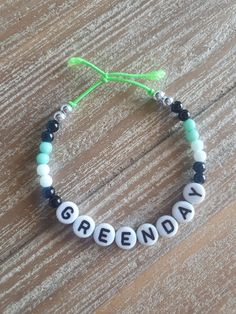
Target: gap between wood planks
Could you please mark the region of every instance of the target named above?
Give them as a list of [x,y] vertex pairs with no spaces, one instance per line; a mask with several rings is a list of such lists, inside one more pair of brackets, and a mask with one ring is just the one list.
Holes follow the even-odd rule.
[[[90,197],[94,194],[100,191],[104,186],[108,184],[113,180],[119,175],[129,168],[129,167],[137,162],[147,154],[151,152],[156,147],[165,141],[171,136],[177,132],[181,127],[182,126],[178,126],[175,130],[167,134],[164,138],[142,154],[137,157],[138,158],[133,158],[129,165],[120,170],[118,173],[116,173],[104,183],[99,186],[94,190],[90,193],[87,196],[80,205],[84,202]],[[223,98],[229,93],[236,87],[236,83],[235,83],[224,92],[220,94],[214,99],[210,101],[209,100],[209,105],[204,108],[196,114],[196,115],[192,117],[195,118],[210,108],[217,102]],[[32,237],[32,238],[27,241],[25,241],[22,245],[18,247],[16,251],[10,252],[10,254],[5,257],[6,258],[1,259],[1,264],[5,263],[7,260],[13,256],[39,235],[39,232]],[[48,229],[50,227],[45,227],[44,231]]]

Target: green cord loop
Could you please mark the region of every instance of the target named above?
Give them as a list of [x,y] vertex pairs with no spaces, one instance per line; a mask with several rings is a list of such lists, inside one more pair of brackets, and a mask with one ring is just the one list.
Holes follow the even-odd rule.
[[73,57],[68,60],[68,65],[70,66],[78,64],[82,64],[87,66],[91,68],[101,76],[100,80],[97,81],[90,87],[82,93],[75,99],[68,103],[73,107],[74,107],[84,98],[89,94],[96,88],[104,83],[111,81],[123,83],[127,83],[141,88],[145,90],[149,96],[153,96],[155,92],[153,89],[135,80],[131,80],[130,78],[135,78],[151,80],[160,80],[166,75],[165,71],[161,69],[157,71],[153,71],[146,73],[134,74],[119,72],[105,72],[90,62],[80,57]]

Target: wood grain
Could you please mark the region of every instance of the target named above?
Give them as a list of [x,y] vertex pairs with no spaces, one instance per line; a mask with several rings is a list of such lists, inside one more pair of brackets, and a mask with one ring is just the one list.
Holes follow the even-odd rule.
[[[235,313],[235,234],[234,227],[236,203],[236,167],[235,52],[236,31],[235,1],[109,1],[19,1],[0,2],[1,14],[1,112],[1,116],[0,211],[1,249],[0,312],[5,313],[223,313]],[[114,246],[104,250],[96,246],[92,240],[80,241],[73,235],[70,227],[63,227],[56,221],[54,213],[42,199],[34,169],[40,134],[49,116],[63,103],[75,97],[95,80],[93,72],[86,73],[85,68],[67,69],[65,60],[73,54],[86,57],[107,71],[115,70],[137,72],[163,67],[168,70],[168,77],[162,85],[166,93],[184,101],[198,124],[200,132],[206,143],[209,158],[206,188],[208,197],[204,204],[197,207],[194,223],[180,228],[179,234],[174,240],[165,241],[161,239],[155,247],[146,249],[140,246],[130,252],[123,252]],[[180,199],[183,186],[189,179],[192,160],[179,123],[140,90],[128,86],[110,83],[101,87],[83,102],[81,109],[75,110],[56,138],[51,166],[56,188],[63,197],[78,204],[81,213],[92,215],[97,222],[106,221],[117,227],[127,224],[135,228],[141,223],[148,221],[153,223],[163,213],[168,213],[176,200]],[[151,82],[150,87],[157,88],[158,84]]]

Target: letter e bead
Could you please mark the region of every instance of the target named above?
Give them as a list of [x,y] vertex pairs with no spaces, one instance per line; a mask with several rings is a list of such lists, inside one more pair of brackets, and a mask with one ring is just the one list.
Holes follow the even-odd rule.
[[135,231],[130,227],[125,226],[120,228],[116,231],[116,235],[115,239],[117,246],[123,249],[128,250],[134,247],[136,243],[137,239]]
[[102,223],[98,225],[97,225],[94,232],[93,236],[95,241],[98,245],[103,246],[103,247],[108,246],[112,244],[115,238],[115,229],[110,224],[106,223]]

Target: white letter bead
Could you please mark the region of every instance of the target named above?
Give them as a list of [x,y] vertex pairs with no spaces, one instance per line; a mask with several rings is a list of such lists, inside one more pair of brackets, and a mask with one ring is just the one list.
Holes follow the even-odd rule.
[[93,232],[95,228],[95,223],[93,219],[89,216],[85,215],[81,215],[74,221],[73,226],[73,231],[78,237],[82,238],[86,238],[92,235]]
[[142,245],[149,246],[153,245],[157,242],[158,238],[158,234],[157,230],[154,225],[147,223],[140,225],[138,229],[137,230],[137,236],[138,240]]
[[128,250],[134,247],[136,243],[137,239],[135,231],[132,228],[124,226],[124,227],[119,228],[116,232],[115,240],[118,247],[122,248],[123,249]]
[[96,243],[101,246],[108,246],[112,244],[115,238],[115,229],[110,224],[106,223],[102,223],[98,225],[97,225],[94,232],[93,236]]
[[202,202],[205,198],[205,190],[203,186],[201,184],[193,182],[188,184],[184,187],[183,194],[185,200],[192,204],[198,204]]
[[40,177],[40,185],[43,187],[49,187],[51,186],[53,181],[51,176],[47,175],[44,175]]
[[61,223],[66,224],[72,224],[77,218],[79,214],[79,211],[77,206],[75,203],[68,201],[64,202],[57,208],[56,214],[57,218]]
[[180,223],[184,223],[189,222],[193,219],[195,213],[194,208],[189,202],[184,201],[180,201],[176,203],[175,203],[172,209],[172,214],[175,219]]
[[199,151],[194,151],[194,160],[200,162],[205,162],[207,157],[206,152],[202,150],[197,150]]
[[39,176],[48,175],[50,171],[50,169],[48,165],[46,164],[39,164],[37,167],[37,173]]
[[178,230],[178,224],[176,220],[171,216],[167,215],[164,215],[159,218],[156,223],[156,227],[158,231],[158,232],[162,237],[169,238],[175,236]]

